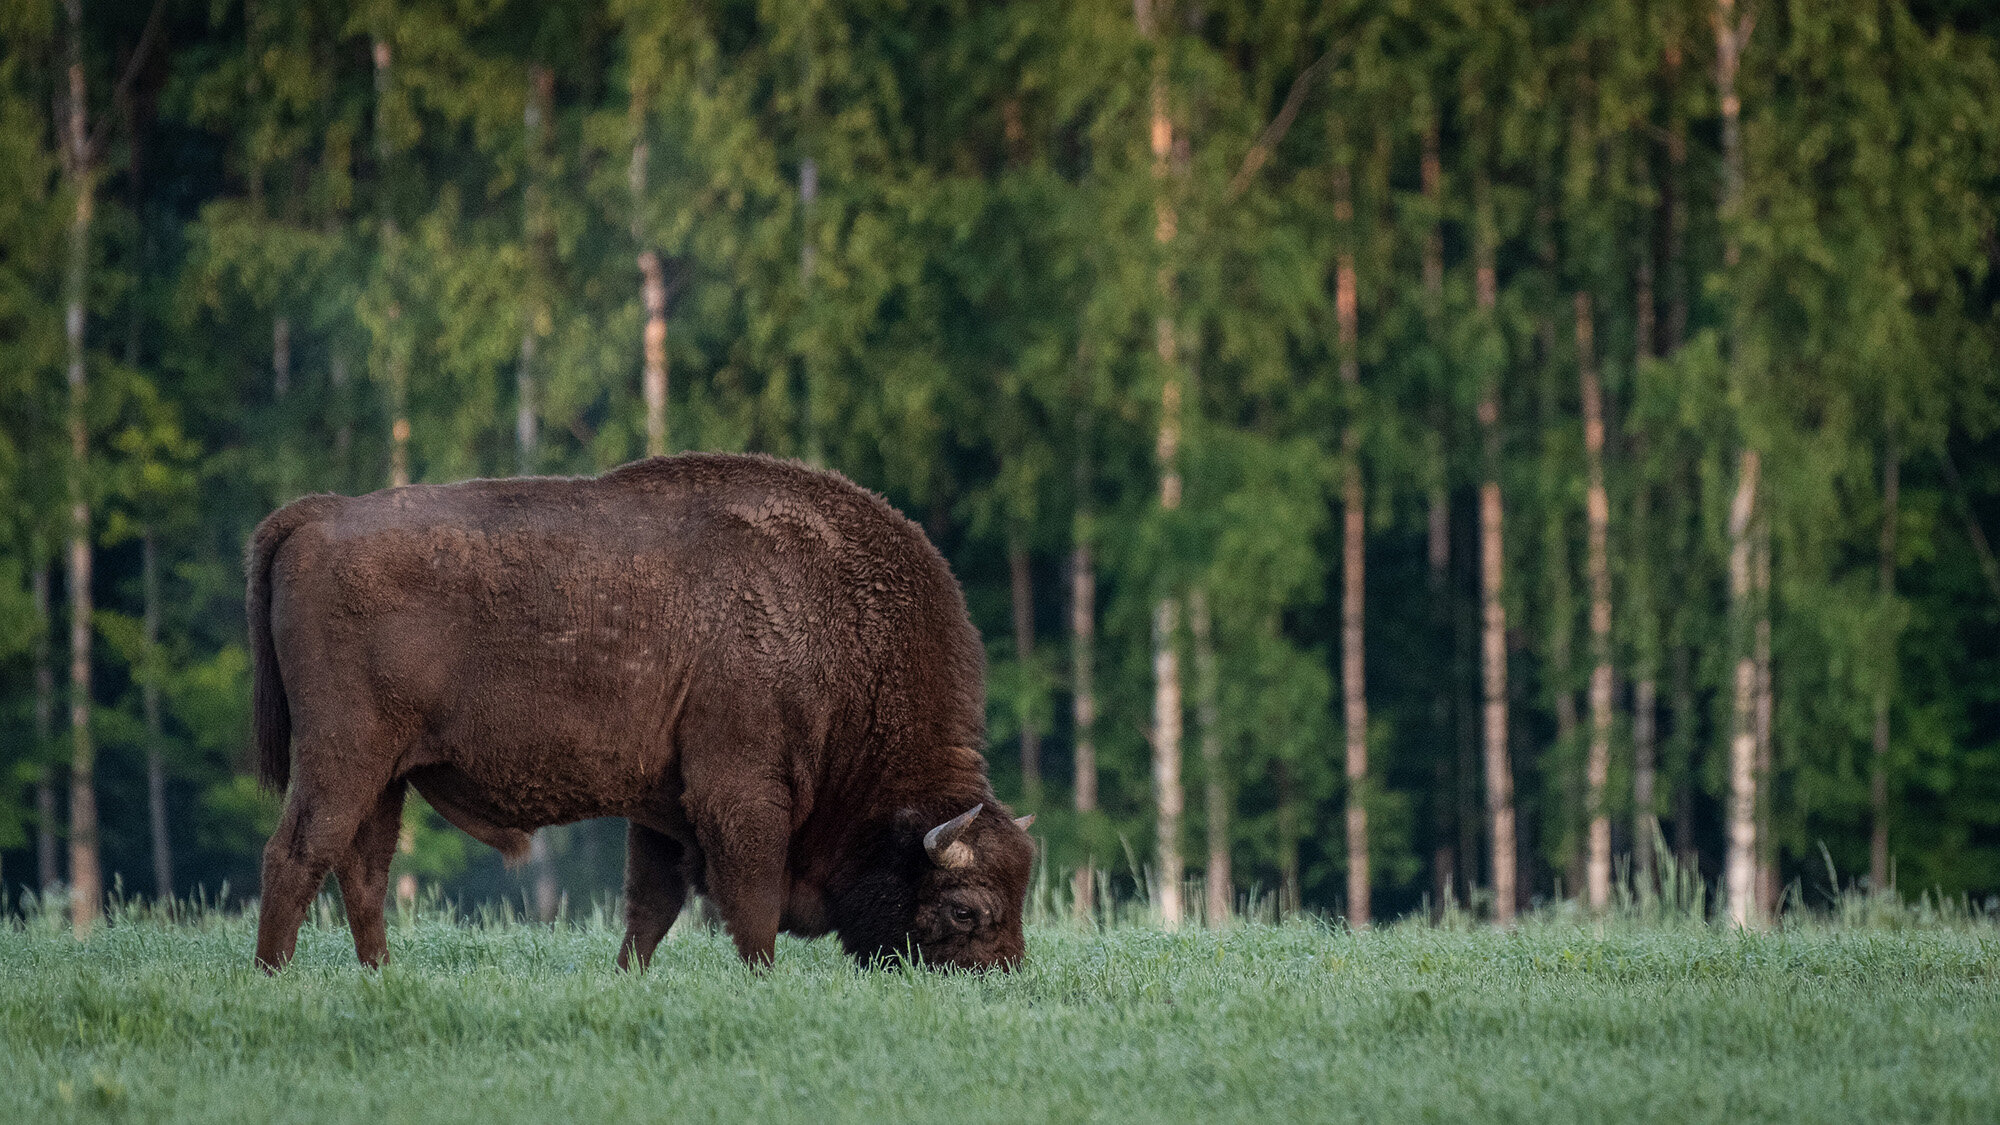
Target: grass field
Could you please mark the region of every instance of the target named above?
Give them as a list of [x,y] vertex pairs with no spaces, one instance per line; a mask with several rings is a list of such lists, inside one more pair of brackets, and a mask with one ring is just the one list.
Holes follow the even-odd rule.
[[1097,932],[1052,925],[1030,928],[1028,966],[1011,976],[856,970],[830,942],[781,944],[775,970],[745,971],[720,935],[678,932],[643,977],[611,969],[617,934],[600,920],[556,928],[407,919],[390,934],[394,963],[378,974],[357,967],[345,932],[324,916],[303,935],[299,962],[275,980],[252,971],[250,922],[215,914],[177,925],[130,917],[77,944],[49,917],[0,926],[0,1121],[100,1120],[448,1122],[571,1121],[1375,1121],[2000,1121],[2000,930],[1985,922],[1891,928],[1810,923],[1753,935],[1688,924],[1530,922],[1513,932],[1403,924],[1357,934],[1309,922],[1168,934],[1133,925]]

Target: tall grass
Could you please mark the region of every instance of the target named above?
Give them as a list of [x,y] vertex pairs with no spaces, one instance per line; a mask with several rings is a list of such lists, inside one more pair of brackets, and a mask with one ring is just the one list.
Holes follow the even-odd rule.
[[[1947,895],[1933,888],[1908,897],[1895,883],[1873,888],[1860,879],[1842,879],[1823,846],[1824,882],[1795,879],[1783,888],[1771,927],[1870,930],[1921,928],[2000,928],[2000,896]],[[1661,839],[1653,876],[1641,880],[1622,859],[1614,872],[1611,908],[1595,914],[1578,898],[1562,897],[1536,903],[1520,915],[1524,923],[1594,923],[1669,929],[1726,925],[1714,888],[1691,866],[1678,862]],[[1028,926],[1099,931],[1127,927],[1162,928],[1156,871],[1134,862],[1122,880],[1103,868],[1093,870],[1094,892],[1086,908],[1078,904],[1072,870],[1035,867],[1024,906]],[[1205,880],[1195,873],[1183,879],[1184,924],[1195,929],[1278,924],[1303,918],[1338,926],[1345,924],[1341,914],[1299,910],[1273,888],[1238,889],[1227,917],[1208,918]],[[105,910],[108,923],[165,922],[199,926],[220,924],[236,914],[227,883],[213,897],[201,889],[185,900],[159,900],[127,895],[115,879]],[[414,902],[393,903],[392,921],[407,925],[422,917],[498,928],[528,923],[535,914],[525,896],[461,903],[426,883]],[[44,896],[27,891],[11,901],[0,884],[0,923],[51,934],[67,927],[68,898],[61,889]],[[1491,896],[1480,890],[1470,902],[1430,903],[1395,923],[1461,931],[1487,925]],[[560,921],[618,928],[623,900],[614,894],[579,903],[564,896],[559,903]],[[344,911],[330,888],[315,900],[307,922],[325,929],[344,925]],[[675,926],[675,933],[716,928],[715,914],[697,901]],[[242,910],[255,914],[253,899]]]
[[518,904],[465,909],[432,897],[392,921],[390,966],[360,969],[332,897],[317,904],[291,969],[268,979],[249,964],[255,919],[229,910],[122,903],[87,941],[74,940],[53,904],[36,903],[0,928],[0,1121],[465,1122],[620,1121],[1364,1121],[1996,1121],[2000,1103],[2000,935],[1991,919],[1908,904],[1892,916],[1793,911],[1783,929],[1738,932],[1686,916],[1646,922],[1634,906],[1600,922],[1545,909],[1506,931],[1412,919],[1358,932],[1319,917],[1162,932],[1129,900],[1113,924],[1079,924],[1043,886],[1026,964],[1012,975],[855,968],[832,942],[781,941],[776,965],[763,973],[742,967],[725,935],[684,923],[643,976],[615,972],[616,904],[596,903],[554,926],[520,922]]

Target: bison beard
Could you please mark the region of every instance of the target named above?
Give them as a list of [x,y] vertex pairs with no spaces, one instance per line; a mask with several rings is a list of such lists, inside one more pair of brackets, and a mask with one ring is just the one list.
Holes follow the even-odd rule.
[[594,479],[525,478],[391,489],[358,498],[309,496],[267,517],[252,538],[247,564],[257,743],[264,782],[288,791],[283,816],[265,851],[256,961],[272,971],[290,960],[306,909],[330,870],[340,883],[359,959],[374,966],[387,960],[384,900],[406,787],[413,785],[448,822],[517,859],[535,828],[605,815],[629,819],[625,933],[618,964],[643,968],[693,889],[710,894],[746,962],[769,963],[777,932],[837,935],[857,960],[913,954],[934,965],[1011,967],[1023,955],[1022,910],[1033,849],[1024,829],[994,797],[977,747],[983,739],[983,652],[954,578],[922,533],[881,499],[836,475],[765,457],[701,454],[643,460]]

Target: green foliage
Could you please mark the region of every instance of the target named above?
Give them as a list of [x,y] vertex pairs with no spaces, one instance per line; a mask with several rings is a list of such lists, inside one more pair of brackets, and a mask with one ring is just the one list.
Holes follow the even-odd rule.
[[[1658,803],[1709,861],[1716,855],[1727,678],[1726,527],[1739,449],[1762,451],[1773,554],[1775,721],[1772,826],[1782,875],[1865,866],[1874,700],[1890,696],[1891,845],[1904,885],[2000,890],[2000,605],[1972,532],[2000,528],[2000,291],[1993,250],[2000,179],[2000,26],[1980,13],[1897,2],[1766,10],[1743,61],[1744,206],[1724,220],[1710,12],[1706,3],[1162,3],[1156,39],[1122,2],[813,4],[335,0],[326,4],[167,4],[159,50],[113,103],[144,12],[86,12],[90,117],[105,124],[90,267],[88,433],[109,867],[145,867],[137,746],[143,686],[161,689],[170,802],[188,885],[249,887],[274,803],[241,778],[248,718],[240,550],[258,518],[301,493],[383,487],[402,418],[413,479],[601,470],[643,452],[641,252],[664,263],[669,446],[792,455],[848,473],[918,518],[949,557],[989,644],[989,750],[1004,798],[1022,797],[1011,754],[1024,722],[1044,734],[1043,841],[1057,864],[1093,860],[1141,882],[1151,833],[1152,606],[1161,594],[1202,587],[1213,609],[1225,782],[1240,883],[1273,887],[1297,844],[1308,905],[1329,907],[1341,889],[1338,555],[1342,433],[1355,427],[1366,493],[1369,738],[1378,917],[1421,905],[1439,858],[1478,838],[1475,488],[1484,462],[1474,406],[1497,385],[1515,760],[1534,893],[1552,892],[1578,841],[1578,745],[1556,739],[1556,698],[1581,694],[1589,646],[1574,296],[1589,293],[1609,412],[1614,664],[1622,681],[1651,676],[1664,704]],[[64,78],[57,6],[30,2],[0,13],[0,853],[20,877],[31,788],[50,752],[33,734],[36,638],[66,660],[62,582],[44,622],[27,591],[57,558],[68,516],[61,263],[70,216],[50,113]],[[1066,814],[1073,747],[1066,565],[1079,542],[1095,553],[1100,811]],[[512,885],[413,801],[411,872],[448,886]],[[1356,260],[1359,388],[1343,386],[1333,263],[1344,249]],[[1157,439],[1168,380],[1182,380],[1179,510],[1162,509]],[[1892,592],[1878,589],[1882,460],[1893,447],[1903,468]],[[151,531],[161,553],[161,642],[143,643],[138,538]],[[1028,552],[1036,652],[1014,651],[1009,548]],[[1427,560],[1431,497],[1448,505],[1445,570]],[[1481,309],[1475,243],[1494,237],[1494,311]],[[1175,135],[1157,166],[1151,136],[1155,76]],[[525,455],[514,430],[524,369],[539,440]],[[1615,782],[1629,793],[1631,716],[1621,714]],[[547,120],[530,94],[539,68],[554,77]],[[1431,133],[1440,159],[1435,198],[1423,167]],[[1334,183],[1345,175],[1355,211],[1336,215]]]

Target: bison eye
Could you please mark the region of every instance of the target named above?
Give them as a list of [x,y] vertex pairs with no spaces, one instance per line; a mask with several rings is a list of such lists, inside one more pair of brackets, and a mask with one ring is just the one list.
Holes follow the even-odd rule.
[[949,907],[949,917],[954,926],[961,929],[971,929],[976,919],[976,915],[973,909],[964,905],[954,904]]

